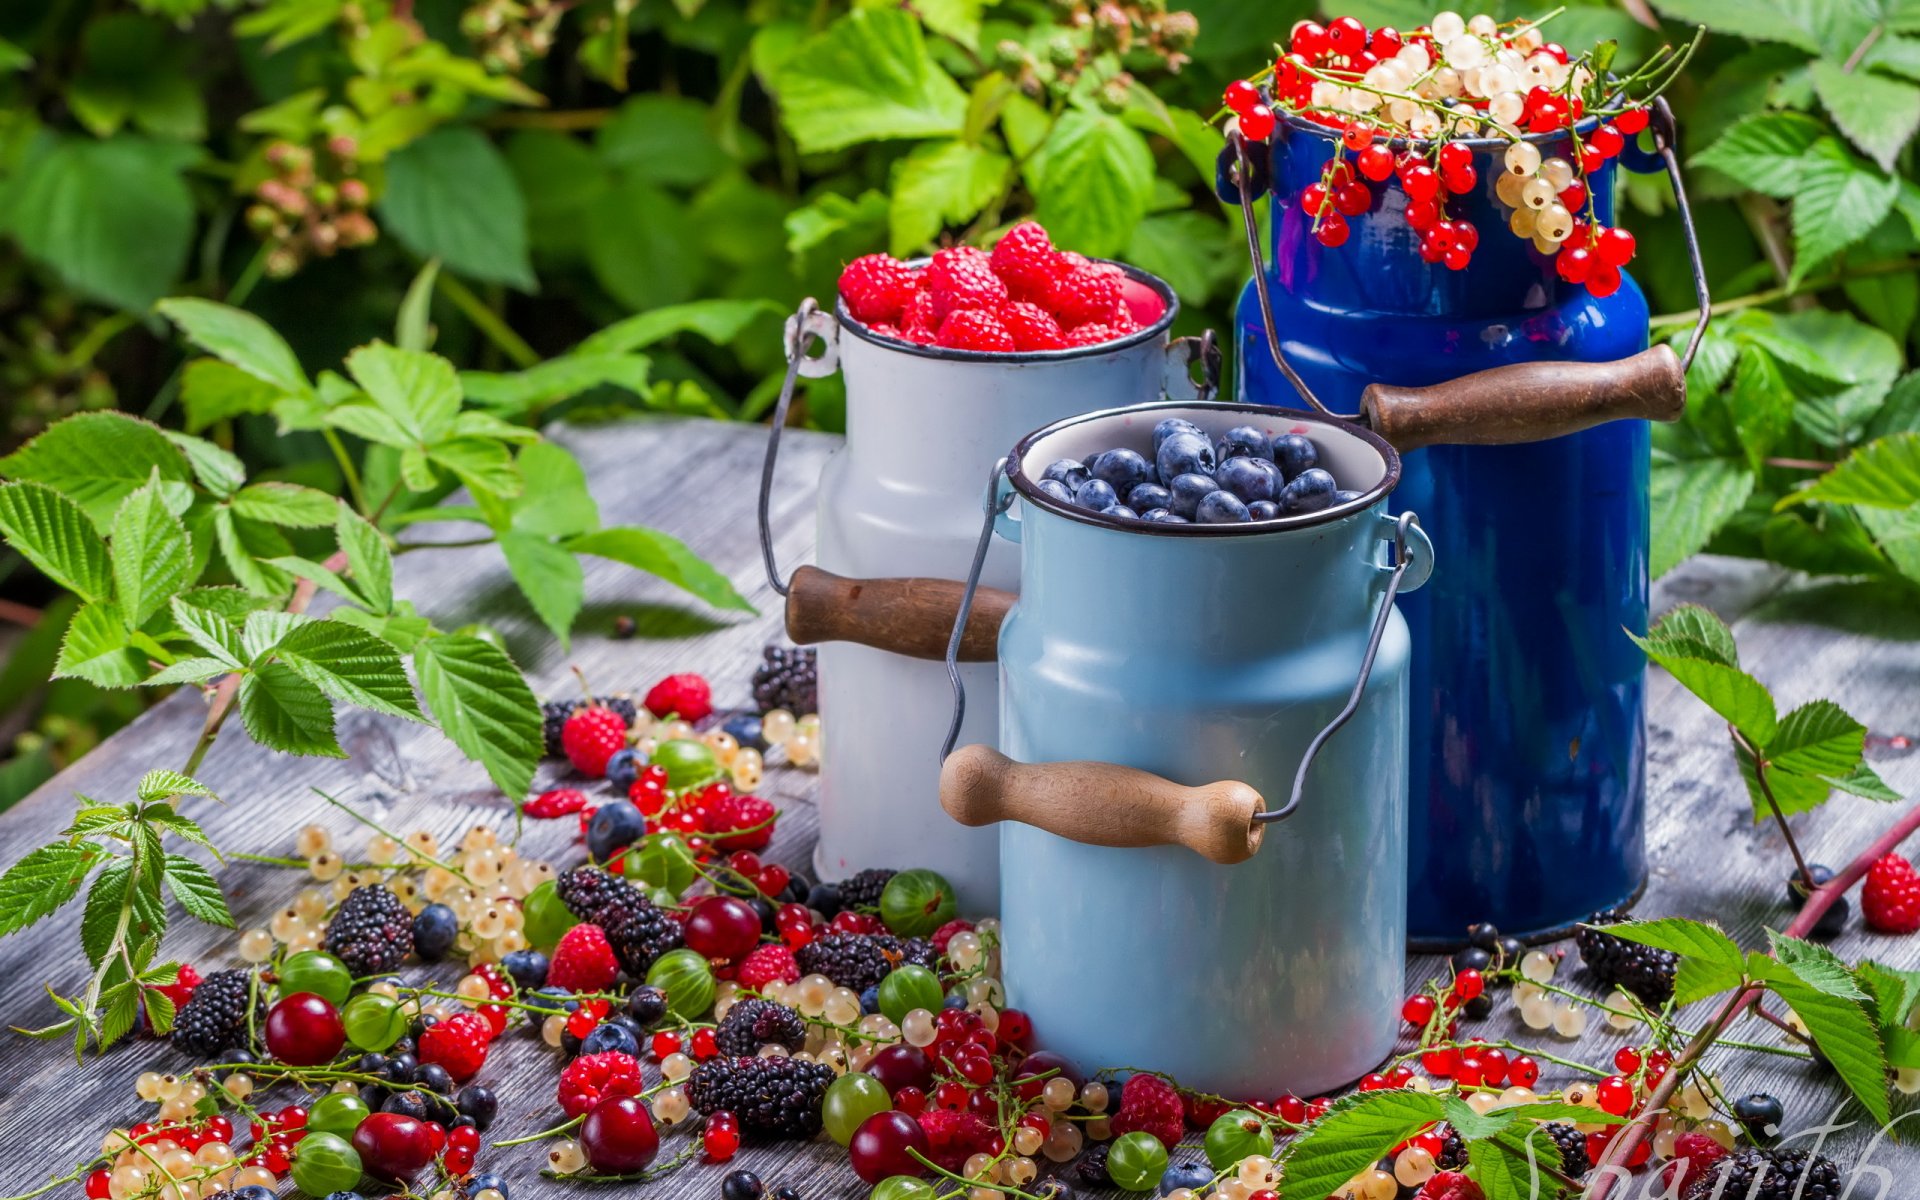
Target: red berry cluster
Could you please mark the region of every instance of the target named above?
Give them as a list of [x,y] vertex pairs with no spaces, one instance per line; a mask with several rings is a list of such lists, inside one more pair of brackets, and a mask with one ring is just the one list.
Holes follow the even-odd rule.
[[1130,335],[1159,320],[1165,311],[1161,296],[1114,265],[1056,249],[1039,223],[1022,221],[1007,232],[990,252],[964,246],[938,250],[925,267],[915,267],[883,254],[868,254],[850,262],[839,277],[839,291],[849,313],[879,335],[916,344],[993,353],[1047,351],[1099,344]]

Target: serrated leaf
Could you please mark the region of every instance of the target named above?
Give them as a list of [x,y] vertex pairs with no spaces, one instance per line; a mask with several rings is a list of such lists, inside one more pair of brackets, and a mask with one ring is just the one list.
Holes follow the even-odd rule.
[[1628,941],[1671,951],[1682,956],[1683,966],[1688,966],[1686,1003],[1733,988],[1742,981],[1746,958],[1740,947],[1724,933],[1710,924],[1679,918],[1665,918],[1656,920],[1609,925],[1606,932]]
[[565,545],[572,551],[612,559],[651,573],[691,593],[715,607],[752,613],[757,611],[733,586],[727,579],[677,539],[658,531],[641,527],[614,527],[572,538]]
[[892,253],[904,257],[932,241],[946,225],[967,223],[1002,192],[1012,162],[1006,156],[986,147],[958,139],[919,145],[894,165],[890,221]]
[[1808,151],[1803,161],[1803,173],[1794,196],[1792,219],[1796,252],[1788,283],[1798,284],[1808,272],[1844,248],[1862,239],[1892,211],[1900,180],[1882,172],[1855,157],[1834,139],[1824,137]]
[[570,452],[554,443],[544,442],[522,449],[517,463],[526,489],[510,506],[510,529],[542,537],[568,537],[592,532],[600,527],[600,515],[582,468]]
[[1327,1196],[1390,1150],[1395,1145],[1442,1118],[1442,1098],[1431,1093],[1385,1090],[1357,1094],[1339,1101],[1294,1141],[1284,1158],[1284,1175],[1289,1194],[1303,1196]]
[[[227,612],[208,603],[207,593],[216,589],[199,589],[173,598],[170,607],[176,624],[204,653],[236,670],[245,664],[239,628]],[[225,598],[216,601],[225,606]]]
[[1025,177],[1036,198],[1036,219],[1046,226],[1058,246],[1091,255],[1112,256],[1123,250],[1148,209],[1155,169],[1152,152],[1143,136],[1119,118],[1103,112],[1072,109],[1056,122],[1044,145],[1026,164]]
[[803,152],[816,153],[872,141],[952,135],[961,132],[966,112],[966,95],[928,51],[919,23],[905,11],[891,8],[856,9],[797,47],[776,72],[772,81],[784,122]]
[[155,987],[147,989],[144,1000],[148,1020],[153,1032],[157,1036],[166,1036],[171,1030],[177,1014],[176,1006],[169,995]]
[[356,349],[347,358],[348,371],[377,407],[395,423],[415,445],[426,446],[450,436],[460,408],[461,394],[457,373],[448,360],[429,353],[401,350],[379,341]]
[[1706,546],[1713,536],[1733,517],[1742,510],[1753,491],[1756,479],[1754,472],[1743,463],[1721,458],[1681,459],[1656,456],[1650,478],[1652,523],[1651,572],[1657,578]]
[[183,509],[190,496],[190,468],[182,453],[157,426],[119,412],[90,412],[69,417],[46,429],[21,449],[0,460],[0,476],[43,483],[80,504],[102,536],[110,532],[114,513],[126,496],[148,483],[156,469],[172,504]]
[[1811,63],[1811,75],[1816,93],[1839,129],[1888,172],[1892,172],[1900,150],[1920,127],[1920,86],[1865,70],[1848,71],[1839,63],[1821,58]]
[[1788,502],[1817,501],[1826,503],[1863,505],[1880,508],[1907,508],[1920,503],[1920,432],[1892,434],[1862,446],[1809,486],[1789,495]]
[[1767,930],[1772,958],[1790,969],[1802,982],[1828,995],[1858,1001],[1864,1001],[1870,998],[1855,977],[1851,968],[1830,949],[1802,939],[1789,937],[1776,931]]
[[426,449],[428,458],[452,472],[470,491],[487,493],[509,499],[522,493],[523,483],[514,463],[511,451],[499,441],[479,438],[461,437],[442,441]]
[[138,988],[129,984],[112,991],[110,1000],[104,993],[102,999],[107,1001],[101,1014],[100,1024],[96,1037],[98,1049],[105,1050],[131,1031],[138,1017],[140,1011]]
[[393,610],[391,553],[383,534],[348,507],[341,505],[335,527],[339,546],[345,552],[354,585],[370,610],[383,615]]
[[1898,802],[1905,799],[1904,795],[1887,785],[1867,762],[1860,761],[1844,774],[1824,777],[1824,781],[1838,789],[1863,798],[1884,802]]
[[[1537,1161],[1531,1170],[1527,1158],[1527,1145],[1523,1135],[1509,1129],[1491,1138],[1469,1142],[1466,1147],[1468,1160],[1485,1200],[1529,1200],[1541,1194],[1542,1179],[1537,1169],[1538,1149],[1533,1151]],[[1518,1137],[1518,1159],[1501,1143]]]
[[245,465],[232,453],[204,439],[169,429],[165,435],[187,458],[195,479],[217,498],[225,499],[244,483],[247,473]]
[[[1766,777],[1768,786],[1783,815],[1791,815],[1811,810],[1826,802],[1833,789],[1828,782],[1785,771],[1769,770]],[[1734,743],[1736,761],[1752,802],[1755,823],[1772,817],[1772,809],[1762,788],[1757,766],[1745,745],[1736,739]]]
[[241,630],[242,657],[249,665],[257,662],[272,651],[295,627],[314,620],[303,615],[276,610],[267,610],[248,614]]
[[154,769],[143,775],[136,788],[136,795],[141,801],[151,802],[165,800],[184,795],[188,795],[206,798],[215,798],[215,794],[209,787],[188,775],[175,771],[163,769]]
[[171,686],[185,684],[199,684],[228,673],[235,669],[232,665],[210,657],[195,656],[181,659],[142,681],[147,686]]
[[325,527],[334,524],[339,503],[336,498],[316,489],[289,483],[268,481],[249,485],[240,489],[231,500],[232,509],[241,516],[284,527],[303,528]]
[[157,891],[158,873],[149,874],[143,866],[139,880],[134,878],[132,860],[117,856],[101,870],[90,889],[81,925],[82,948],[90,963],[96,967],[113,946],[116,936],[123,936],[130,942],[138,938],[160,938],[166,929],[166,913]]
[[271,413],[289,395],[280,388],[218,358],[198,358],[188,363],[182,371],[180,393],[188,430],[197,432],[224,420],[247,415]]
[[528,255],[526,203],[514,174],[497,148],[478,128],[459,125],[442,127],[411,142],[386,160],[386,185],[378,205],[382,224],[400,243],[424,259],[438,259],[452,272],[533,292],[537,284]]
[[221,360],[284,393],[304,396],[312,389],[292,349],[268,323],[256,315],[228,305],[197,298],[174,298],[160,301],[154,308],[174,323],[191,342]]
[[1801,774],[1824,777],[1845,775],[1860,761],[1867,729],[1832,701],[1816,700],[1803,705],[1786,714],[1772,738],[1764,746],[1765,757],[1777,768]]
[[534,769],[544,751],[543,723],[537,700],[510,658],[493,644],[467,634],[428,638],[415,647],[414,658],[425,698],[440,728],[461,750],[484,767],[497,787],[509,797],[523,797],[530,786]]
[[1757,744],[1764,745],[1773,735],[1778,721],[1774,703],[1766,688],[1745,672],[1718,662],[1663,653],[1655,642],[1628,634],[1649,656],[1699,699]]
[[0,486],[0,531],[10,545],[56,583],[90,601],[109,597],[111,589],[107,552],[94,525],[79,505],[51,487],[35,482],[16,482]]
[[167,605],[172,596],[187,583],[193,553],[185,528],[166,505],[156,481],[130,494],[117,510],[112,527],[111,547],[116,600],[129,628],[137,628]]
[[163,802],[155,802],[148,805],[141,815],[141,820],[150,825],[175,834],[197,845],[203,846],[214,853],[216,858],[221,857],[209,838],[196,822]]
[[126,621],[115,603],[108,601],[86,604],[77,611],[68,627],[55,668],[55,677],[76,677],[105,688],[124,688],[139,685],[145,676],[145,657],[132,649]]
[[323,691],[282,663],[268,663],[245,675],[239,691],[241,716],[251,738],[267,748],[298,754],[346,758],[335,737],[333,710]]
[[362,629],[332,621],[309,621],[290,630],[272,648],[275,658],[331,696],[371,710],[415,720],[423,720],[404,666],[393,647]]
[[101,851],[94,843],[62,841],[38,848],[26,854],[0,875],[0,936],[12,934],[43,919],[76,897],[87,873],[99,859]]
[[205,923],[227,928],[234,927],[234,921],[218,883],[204,865],[183,855],[167,854],[165,861],[165,880],[170,891],[188,914]]
[[1813,145],[1828,134],[1821,122],[1797,112],[1769,112],[1747,116],[1728,129],[1714,144],[1692,158],[1692,166],[1720,171],[1746,187],[1779,198],[1790,198],[1799,191],[1806,173],[1804,158]]
[[568,643],[571,626],[584,601],[584,575],[578,560],[572,552],[542,536],[511,530],[498,534],[498,543],[515,582],[535,612],[565,647]]
[[1756,973],[1764,970],[1766,983],[1804,1023],[1820,1050],[1852,1094],[1883,1127],[1890,1117],[1885,1054],[1877,1022],[1860,1001],[1829,994],[1805,981],[1794,966],[1757,956]]
[[279,545],[270,545],[264,534],[279,535],[272,527],[238,517],[229,507],[221,506],[213,509],[213,522],[216,542],[220,549],[222,561],[242,588],[262,598],[279,598],[289,589],[291,578],[267,561],[285,554],[290,548],[281,536]]
[[1682,604],[1662,615],[1647,634],[1648,641],[1657,646],[1663,654],[1701,659],[1731,667],[1738,667],[1738,651],[1733,635],[1725,623],[1711,610],[1696,604]]

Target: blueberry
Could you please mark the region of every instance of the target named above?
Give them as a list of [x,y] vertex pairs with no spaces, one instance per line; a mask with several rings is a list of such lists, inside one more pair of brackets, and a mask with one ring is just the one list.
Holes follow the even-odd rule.
[[491,1189],[498,1191],[504,1197],[510,1196],[508,1183],[501,1175],[490,1173],[483,1173],[472,1177],[467,1183],[466,1192],[468,1196],[475,1195],[484,1190]]
[[450,1074],[444,1067],[437,1063],[429,1063],[421,1066],[416,1075],[416,1082],[439,1094],[450,1094],[454,1089],[454,1083]]
[[[262,1185],[248,1185],[250,1186],[231,1192],[217,1193],[226,1200],[254,1200],[253,1192],[262,1197],[271,1198],[273,1193]],[[337,1191],[328,1194],[323,1200],[365,1200],[360,1193],[352,1191]]]
[[1190,523],[1189,519],[1167,509],[1153,510],[1157,515],[1148,515],[1145,519],[1160,523]]
[[722,1200],[761,1200],[765,1190],[762,1180],[751,1171],[737,1170],[729,1173],[722,1179],[720,1191]]
[[1364,494],[1360,491],[1345,489],[1335,491],[1333,504],[1337,506],[1346,504],[1358,499]]
[[1278,502],[1284,512],[1295,513],[1319,511],[1331,506],[1336,488],[1332,475],[1318,468],[1308,468],[1287,484],[1278,497]]
[[805,898],[806,905],[825,917],[830,918],[842,909],[841,893],[836,885],[829,883],[817,883],[810,888]]
[[394,1093],[381,1105],[381,1111],[402,1115],[423,1121],[429,1118],[428,1104],[423,1094],[417,1091],[408,1090]]
[[1276,502],[1262,499],[1251,502],[1248,506],[1250,520],[1261,521],[1273,519],[1280,515],[1280,508]]
[[581,1053],[587,1055],[616,1051],[630,1055],[638,1055],[638,1043],[631,1032],[621,1025],[604,1021],[583,1039]]
[[1077,506],[1097,512],[1103,511],[1117,503],[1118,498],[1113,487],[1104,480],[1090,479],[1075,488],[1073,500]]
[[763,736],[761,718],[755,713],[742,713],[729,718],[722,726],[722,730],[735,738],[739,746],[763,751],[768,748]]
[[1244,502],[1272,500],[1284,485],[1278,469],[1272,462],[1262,458],[1239,456],[1223,461],[1216,475],[1218,485],[1231,492]]
[[501,965],[511,976],[514,983],[522,990],[535,989],[544,985],[549,965],[547,957],[539,951],[532,949],[525,949],[507,953],[501,960]]
[[590,822],[587,834],[588,851],[595,860],[604,862],[618,851],[643,837],[645,833],[645,820],[637,807],[629,801],[618,800],[599,806]]
[[774,906],[765,896],[756,894],[749,902],[759,916],[764,934],[778,936],[778,931],[776,922],[777,912]]
[[628,1012],[644,1026],[652,1026],[664,1018],[667,1012],[667,996],[663,990],[656,986],[644,985],[635,988],[628,996],[627,1005]]
[[1176,476],[1172,479],[1169,486],[1171,499],[1167,507],[1175,514],[1189,520],[1193,518],[1199,503],[1206,495],[1218,490],[1218,486],[1208,474],[1190,473]]
[[878,986],[873,985],[861,992],[859,999],[863,1014],[870,1014],[879,1011]]
[[943,1000],[942,1007],[954,1009],[964,1008],[967,1002],[963,991],[956,990],[947,994]]
[[[1788,901],[1797,909],[1804,907],[1807,897],[1807,893],[1799,872],[1796,868],[1787,878],[1787,889]],[[1824,864],[1812,863],[1807,866],[1815,887],[1824,885],[1832,880],[1834,872]]]
[[1169,437],[1159,448],[1156,455],[1156,463],[1159,479],[1169,485],[1179,475],[1191,473],[1212,474],[1216,462],[1212,447],[1203,435],[1181,432]]
[[1148,509],[1140,513],[1140,519],[1144,521],[1153,522],[1161,521],[1173,515],[1166,507],[1157,507]]
[[460,928],[459,918],[449,906],[434,902],[422,909],[412,922],[412,934],[415,953],[425,962],[439,961],[451,950]]
[[1469,946],[1457,952],[1452,956],[1451,963],[1456,973],[1468,970],[1485,971],[1489,968],[1492,961],[1492,953],[1480,947]]
[[1199,1191],[1212,1182],[1213,1172],[1206,1164],[1195,1162],[1169,1164],[1159,1181],[1159,1190],[1163,1196],[1182,1188]]
[[1079,461],[1071,459],[1059,459],[1044,470],[1041,478],[1059,483],[1071,491],[1091,477],[1091,473]]
[[[493,1121],[497,1108],[497,1100],[490,1087],[480,1084],[469,1084],[458,1091],[454,1098],[455,1107],[463,1115],[472,1119],[477,1127],[484,1131]],[[507,1190],[501,1187],[503,1193]]]
[[632,1034],[637,1042],[646,1032],[644,1026],[633,1016],[624,1012],[617,1012],[605,1018],[605,1023],[619,1026]]
[[1036,486],[1043,494],[1062,503],[1071,503],[1074,495],[1067,485],[1053,479],[1042,479]]
[[1840,896],[1820,918],[1809,932],[1809,937],[1815,940],[1823,941],[1830,940],[1844,931],[1851,914],[1851,905],[1848,897]]
[[1756,1145],[1770,1145],[1777,1141],[1784,1125],[1784,1106],[1778,1098],[1764,1093],[1753,1093],[1736,1100],[1733,1105],[1734,1114]]
[[1243,522],[1250,519],[1249,508],[1237,497],[1226,490],[1216,490],[1202,499],[1197,509],[1195,518],[1198,523],[1210,524]]
[[1469,944],[1491,952],[1499,949],[1500,932],[1492,923],[1481,922],[1468,926],[1467,935]]
[[1094,477],[1105,481],[1111,485],[1117,495],[1126,496],[1138,484],[1149,482],[1153,479],[1154,467],[1138,452],[1123,447],[1104,451],[1094,462],[1092,469]]
[[608,760],[605,770],[605,778],[619,794],[625,794],[637,777],[640,765],[636,750],[630,746],[615,752]]
[[1152,439],[1156,454],[1164,442],[1177,433],[1185,433],[1205,438],[1204,431],[1190,421],[1180,418],[1171,417],[1162,420],[1154,427]]
[[1138,519],[1138,514],[1131,508],[1125,505],[1115,504],[1102,511],[1102,515],[1117,518]]
[[1317,449],[1312,441],[1300,434],[1286,434],[1274,439],[1272,446],[1272,457],[1289,481],[1308,469],[1317,466],[1319,460]]
[[550,1014],[556,1014],[575,1010],[579,1005],[565,989],[553,986],[543,986],[523,996],[523,1002],[537,1006],[540,1011]]
[[[239,1188],[231,1193],[233,1200],[274,1200],[274,1192],[265,1186],[256,1184]],[[345,1195],[353,1196],[356,1200],[360,1200],[358,1193],[349,1192]]]
[[1143,514],[1154,509],[1167,507],[1172,500],[1171,492],[1162,485],[1152,482],[1142,482],[1130,489],[1125,496],[1125,502],[1127,506]]
[[1217,443],[1216,450],[1219,460],[1224,461],[1237,455],[1273,461],[1273,444],[1268,435],[1255,427],[1243,425],[1230,429]]

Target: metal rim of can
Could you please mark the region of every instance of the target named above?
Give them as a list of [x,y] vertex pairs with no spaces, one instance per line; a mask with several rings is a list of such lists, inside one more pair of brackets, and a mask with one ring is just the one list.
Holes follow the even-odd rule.
[[[836,295],[835,315],[843,330],[862,340],[887,350],[937,360],[994,365],[1060,362],[1106,354],[1145,343],[1167,332],[1180,312],[1180,303],[1171,285],[1159,277],[1125,262],[1088,256],[1088,261],[1119,267],[1131,280],[1150,286],[1163,301],[1164,311],[1154,323],[1124,337],[1087,346],[1045,351],[1001,352],[978,351],[919,344],[875,333],[847,310],[844,299]],[[924,267],[931,259],[921,258],[908,261],[907,266]]]
[[[1337,521],[1364,511],[1395,490],[1402,476],[1401,457],[1388,441],[1364,426],[1304,411],[1257,404],[1181,401],[1158,401],[1124,408],[1102,410],[1061,420],[1023,435],[1006,458],[1005,473],[1021,500],[1073,521],[1122,532],[1167,537],[1241,537],[1295,531]],[[1384,469],[1381,478],[1353,500],[1310,513],[1285,515],[1267,520],[1217,524],[1152,522],[1137,518],[1111,517],[1048,497],[1024,471],[1025,457],[1041,439],[1090,422],[1157,412],[1190,411],[1197,407],[1211,413],[1242,413],[1270,420],[1281,414],[1298,423],[1325,426],[1358,439],[1381,455]]]
[[[1573,125],[1542,133],[1527,133],[1516,139],[1493,136],[1482,136],[1444,139],[1450,143],[1456,143],[1474,150],[1489,150],[1511,146],[1515,140],[1541,145],[1566,138],[1570,132],[1577,132],[1584,138],[1601,124],[1599,116],[1588,116]],[[1341,132],[1290,112],[1275,114],[1281,126],[1293,131],[1309,134],[1337,142]],[[1380,139],[1384,145],[1409,147],[1431,145],[1434,139],[1414,137],[1406,133]]]

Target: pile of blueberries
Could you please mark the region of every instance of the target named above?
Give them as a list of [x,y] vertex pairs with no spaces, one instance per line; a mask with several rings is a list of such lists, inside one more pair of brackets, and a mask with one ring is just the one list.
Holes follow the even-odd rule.
[[1215,445],[1198,425],[1180,418],[1166,418],[1153,428],[1153,460],[1128,447],[1109,449],[1080,460],[1060,459],[1046,468],[1037,486],[1048,496],[1106,516],[1163,523],[1239,523],[1317,511],[1352,500],[1360,493],[1340,489],[1333,475],[1319,466],[1319,450],[1307,436],[1291,433],[1271,437],[1251,425],[1231,428]]

